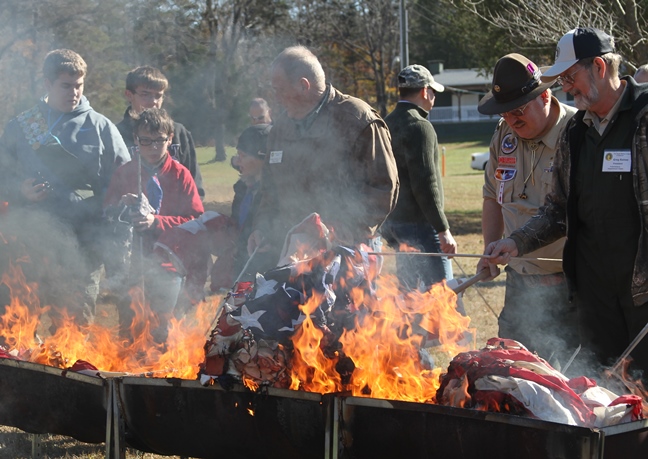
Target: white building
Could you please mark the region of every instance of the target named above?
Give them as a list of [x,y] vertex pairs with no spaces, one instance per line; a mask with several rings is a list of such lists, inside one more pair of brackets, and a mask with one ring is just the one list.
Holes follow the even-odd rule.
[[[432,123],[446,123],[473,121],[495,121],[499,119],[498,115],[489,116],[480,114],[477,109],[478,101],[490,90],[492,75],[485,75],[482,71],[474,69],[444,69],[442,63],[434,61],[429,63],[428,68],[434,76],[435,80],[445,86],[445,91],[436,95],[435,105],[428,117]],[[552,93],[562,102],[573,105],[572,98],[558,88],[554,88]]]

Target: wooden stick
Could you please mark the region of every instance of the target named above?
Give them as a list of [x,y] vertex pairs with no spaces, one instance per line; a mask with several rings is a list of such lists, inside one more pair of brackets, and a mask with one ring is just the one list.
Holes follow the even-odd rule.
[[478,273],[460,284],[456,287],[452,289],[456,294],[461,293],[469,287],[486,278],[490,276],[490,272],[488,269],[484,269]]

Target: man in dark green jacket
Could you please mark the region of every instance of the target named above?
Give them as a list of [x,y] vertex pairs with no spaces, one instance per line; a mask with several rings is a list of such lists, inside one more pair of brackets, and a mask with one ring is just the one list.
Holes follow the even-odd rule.
[[[396,206],[381,229],[381,233],[391,247],[397,250],[407,250],[411,248],[428,253],[456,253],[457,245],[451,233],[443,208],[444,201],[439,164],[438,142],[435,130],[426,117],[433,106],[436,92],[442,92],[445,88],[436,82],[428,70],[419,64],[403,68],[398,77],[400,99],[396,107],[385,119],[392,137],[392,147],[397,165],[400,184],[399,194]],[[449,259],[445,257],[403,256],[397,258],[397,271],[400,282],[405,289],[427,289],[431,285],[444,279],[452,279],[452,271]]]

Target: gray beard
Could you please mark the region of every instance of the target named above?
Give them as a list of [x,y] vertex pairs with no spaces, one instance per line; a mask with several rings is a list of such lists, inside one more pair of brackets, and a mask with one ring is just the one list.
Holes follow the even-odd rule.
[[600,95],[598,90],[595,85],[593,77],[590,70],[589,76],[590,82],[590,90],[588,95],[586,96],[582,93],[580,94],[578,102],[575,99],[575,105],[578,110],[587,110],[593,105],[599,101]]

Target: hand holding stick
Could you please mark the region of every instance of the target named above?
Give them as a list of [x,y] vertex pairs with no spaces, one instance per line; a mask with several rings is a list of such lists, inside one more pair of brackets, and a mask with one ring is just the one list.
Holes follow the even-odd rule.
[[479,272],[456,287],[452,289],[456,294],[458,294],[464,291],[469,287],[475,284],[480,281],[490,277],[490,272],[487,268]]

